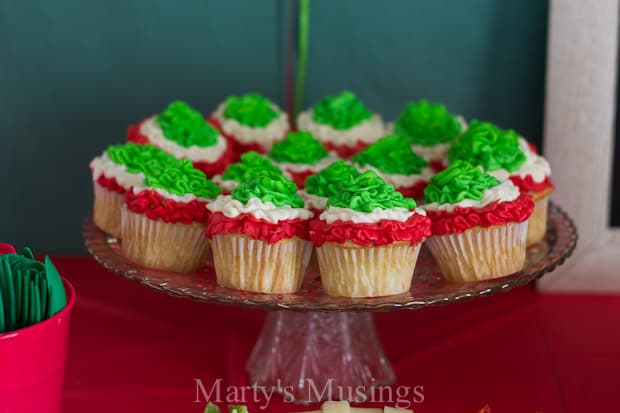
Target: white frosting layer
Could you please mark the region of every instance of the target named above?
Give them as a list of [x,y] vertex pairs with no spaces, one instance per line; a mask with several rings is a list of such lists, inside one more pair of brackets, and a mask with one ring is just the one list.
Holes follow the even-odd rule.
[[406,221],[415,214],[426,215],[425,211],[421,209],[417,209],[414,211],[410,211],[404,208],[398,208],[386,209],[376,208],[371,212],[364,212],[356,211],[351,209],[332,206],[330,206],[318,217],[329,225],[336,221],[351,222],[357,224],[363,223],[372,224],[385,220],[390,220],[402,222]]
[[151,144],[157,147],[179,159],[188,159],[194,162],[205,162],[212,163],[218,160],[226,150],[227,146],[227,142],[225,138],[218,134],[216,144],[208,147],[201,147],[194,145],[188,147],[184,147],[171,140],[167,139],[157,121],[156,116],[152,116],[143,122],[140,127],[140,133],[146,136]]
[[108,156],[106,151],[102,155],[95,158],[91,161],[90,166],[92,169],[92,177],[95,182],[102,174],[109,179],[114,178],[118,184],[126,190],[133,186],[142,184],[146,176],[142,173],[132,173],[128,172],[126,167],[127,166],[113,162]]
[[512,201],[518,198],[520,194],[519,189],[509,180],[505,180],[496,186],[483,191],[483,199],[479,201],[477,200],[466,199],[455,204],[440,204],[436,202],[424,205],[423,208],[427,210],[452,212],[457,206],[463,208],[473,207],[481,209],[490,204],[497,201],[504,202]]
[[324,210],[327,205],[327,197],[324,197],[308,193],[307,191],[302,189],[297,191],[297,194],[305,201],[305,207],[320,210]]
[[311,171],[314,173],[321,171],[340,159],[335,152],[329,152],[327,156],[315,164],[313,165],[301,163],[295,163],[277,162],[272,159],[273,161],[281,170],[286,171],[298,172]]
[[213,212],[220,212],[228,218],[235,218],[244,213],[250,214],[255,218],[264,220],[268,222],[276,224],[281,221],[296,219],[309,219],[313,217],[313,213],[307,209],[303,208],[294,208],[288,205],[279,207],[270,202],[263,202],[257,197],[250,198],[246,204],[234,199],[229,195],[220,195],[214,201],[207,205],[208,209]]
[[226,192],[230,192],[238,186],[240,184],[236,181],[232,180],[228,180],[222,179],[221,174],[220,176],[219,174],[212,177],[212,180]]
[[504,169],[494,170],[496,171],[486,172],[500,180],[507,180],[510,175],[517,175],[524,179],[527,175],[531,175],[534,182],[539,183],[544,181],[546,177],[551,176],[551,169],[547,160],[531,151],[527,141],[523,138],[519,138],[520,149],[525,153],[526,160],[522,166],[516,171],[511,173]]
[[360,172],[364,172],[368,170],[372,170],[375,172],[388,183],[392,185],[396,188],[407,188],[411,187],[420,181],[428,181],[434,175],[433,171],[429,168],[423,168],[420,174],[405,175],[401,174],[390,174],[384,173],[373,167],[369,165],[362,167],[355,165]]
[[339,130],[328,125],[315,122],[313,118],[313,108],[298,115],[297,123],[300,130],[304,130],[309,132],[316,138],[324,142],[329,142],[338,146],[354,146],[360,141],[369,144],[374,142],[386,134],[384,123],[380,115],[375,114],[369,119],[347,130]]
[[217,119],[224,133],[231,135],[239,142],[245,145],[255,143],[260,145],[268,151],[275,141],[282,140],[290,128],[289,124],[288,115],[284,112],[275,104],[271,104],[272,109],[278,113],[278,117],[262,128],[243,125],[234,119],[227,118],[223,115],[227,104],[224,102],[217,107],[212,116]]
[[163,197],[167,199],[170,199],[176,202],[187,203],[196,200],[203,202],[211,202],[211,200],[206,198],[198,197],[193,194],[189,193],[182,196],[175,195],[163,189],[146,186],[136,185],[138,186],[134,186],[132,190],[133,194],[138,194],[143,191],[155,191]]

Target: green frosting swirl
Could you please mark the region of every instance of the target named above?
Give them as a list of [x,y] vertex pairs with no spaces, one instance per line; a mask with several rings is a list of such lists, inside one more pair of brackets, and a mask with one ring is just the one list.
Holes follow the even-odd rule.
[[345,91],[336,96],[329,96],[322,99],[315,105],[313,112],[313,118],[317,123],[326,124],[336,129],[343,130],[349,129],[372,117],[372,113],[355,94],[349,91]]
[[411,144],[426,146],[430,146],[450,141],[456,137],[461,131],[461,125],[453,115],[449,113],[444,105],[438,104],[432,104],[424,100],[414,103],[409,103],[405,108],[396,121],[395,126],[395,133],[407,138]]
[[485,171],[492,171],[500,169],[504,169],[510,172],[516,171],[526,160],[525,154],[521,149],[519,143],[519,136],[514,130],[504,130],[488,122],[482,122],[474,120],[470,125],[467,131],[452,143],[448,156],[451,163],[457,160],[463,160],[475,165],[479,165],[483,167]]
[[108,157],[114,162],[125,166],[128,172],[133,173],[144,173],[147,175],[156,173],[166,165],[178,163],[177,159],[161,150],[151,145],[140,145],[133,143],[124,143],[126,144],[111,145],[106,150]]
[[282,175],[281,170],[272,164],[270,160],[254,151],[250,151],[241,155],[241,161],[229,165],[221,176],[222,179],[226,180],[230,180],[238,182],[242,182],[256,175]]
[[268,156],[278,162],[315,165],[321,160],[328,156],[328,152],[320,141],[315,138],[309,132],[302,131],[298,132],[289,132],[283,141],[278,142],[274,144]]
[[415,154],[412,150],[410,145],[406,139],[397,135],[390,135],[380,139],[357,154],[351,159],[362,167],[369,165],[386,174],[396,174],[409,175],[420,174],[422,169],[428,166],[427,161]]
[[305,190],[307,193],[323,197],[329,197],[334,195],[339,192],[339,186],[342,180],[360,175],[359,171],[354,167],[345,163],[345,162],[341,160],[331,164],[330,166],[313,175],[309,176],[305,181]]
[[270,202],[279,207],[286,206],[290,206],[296,208],[304,208],[304,202],[296,193],[297,188],[295,184],[281,175],[262,175],[260,174],[238,184],[240,185],[231,192],[231,197],[245,204],[253,197],[257,197],[263,202]]
[[416,203],[413,199],[404,197],[400,192],[397,192],[393,186],[386,183],[373,171],[367,171],[361,174],[342,181],[338,189],[337,193],[329,197],[326,205],[331,206],[351,209],[362,212],[371,212],[377,208],[384,210],[400,207],[410,210],[416,207]]
[[157,173],[145,176],[145,185],[150,187],[162,189],[174,195],[181,196],[188,194],[192,194],[201,198],[213,199],[221,193],[221,189],[214,183],[206,178],[204,174],[200,170],[193,168],[191,161],[187,160],[183,160],[176,163],[172,163],[165,165],[165,167]]
[[273,109],[271,102],[266,98],[257,93],[251,93],[240,96],[231,96],[226,99],[224,112],[223,114],[225,118],[233,119],[244,125],[251,127],[257,127],[261,128],[266,126],[278,117],[277,111]]
[[426,203],[431,203],[436,202],[440,204],[454,204],[467,199],[478,200],[482,200],[484,190],[499,185],[500,181],[493,176],[483,173],[480,169],[464,161],[458,160],[453,163],[447,168],[431,178],[429,184],[424,190]]
[[201,113],[190,107],[186,102],[176,101],[170,104],[157,118],[158,123],[162,129],[165,137],[186,148],[191,146],[206,147],[212,146],[217,143],[218,131],[208,123],[205,120]]

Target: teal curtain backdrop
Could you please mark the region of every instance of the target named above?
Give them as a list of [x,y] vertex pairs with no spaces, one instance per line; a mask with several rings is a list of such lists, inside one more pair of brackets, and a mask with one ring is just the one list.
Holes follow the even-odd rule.
[[[183,99],[206,113],[227,95],[257,90],[284,105],[286,24],[290,2],[282,0],[188,0],[180,3],[158,0],[135,0],[90,2],[70,0],[14,2],[0,0],[0,129],[3,141],[1,164],[3,179],[0,240],[48,253],[82,253],[81,224],[92,203],[92,185],[87,163],[109,144],[122,141],[128,124],[156,112],[173,99]],[[458,0],[421,1],[405,0],[313,0],[311,8],[309,58],[305,105],[310,105],[323,96],[347,88],[356,91],[370,107],[392,120],[407,101],[423,98],[444,103],[455,113],[490,120],[516,129],[535,141],[541,141],[548,1]]]

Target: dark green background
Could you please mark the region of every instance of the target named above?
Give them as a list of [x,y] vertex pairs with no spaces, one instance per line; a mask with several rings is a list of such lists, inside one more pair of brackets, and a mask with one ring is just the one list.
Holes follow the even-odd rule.
[[[59,253],[82,253],[81,223],[92,203],[92,185],[88,167],[89,160],[111,143],[121,141],[128,124],[160,110],[172,99],[183,99],[207,113],[228,94],[257,90],[284,104],[285,25],[288,2],[273,0],[201,0],[178,2],[156,0],[94,1],[46,0],[22,2],[0,1],[0,130],[3,136],[1,165],[3,180],[0,240],[33,247],[37,251]],[[546,42],[547,1],[536,0],[507,1],[499,0],[440,1],[314,0],[311,11],[311,36],[306,99],[307,106],[324,95],[348,88],[358,92],[370,107],[392,120],[407,100],[424,98],[445,103],[454,112],[490,120],[516,129],[536,141],[541,136]]]

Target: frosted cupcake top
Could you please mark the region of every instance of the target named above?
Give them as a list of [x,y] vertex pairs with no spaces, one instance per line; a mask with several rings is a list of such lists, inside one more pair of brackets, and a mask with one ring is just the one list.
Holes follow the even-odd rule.
[[147,119],[140,124],[140,133],[146,137],[150,143],[180,159],[188,159],[195,162],[207,162],[212,163],[218,160],[226,150],[227,146],[226,139],[220,135],[218,131],[207,122],[201,113],[191,107],[187,103],[180,101],[174,101],[162,113]]
[[283,141],[274,144],[268,155],[272,159],[283,169],[295,172],[310,171],[318,171],[325,168],[338,159],[336,155],[327,151],[321,142],[313,137],[309,132],[303,131],[298,132],[289,132]]
[[229,165],[221,175],[214,176],[213,180],[225,190],[229,192],[238,186],[239,183],[259,174],[274,175],[282,175],[281,170],[277,167],[267,158],[253,151],[249,151],[241,155],[241,161]]
[[255,218],[274,224],[283,221],[298,219],[309,219],[314,215],[310,211],[304,208],[304,202],[297,194],[295,184],[281,175],[259,174],[243,182],[228,195],[220,196],[213,202],[206,207],[211,211],[221,213],[228,218],[236,218],[244,214],[249,214]]
[[299,129],[308,131],[319,140],[337,145],[353,146],[358,142],[370,143],[374,141],[384,134],[384,125],[380,116],[372,113],[356,95],[348,90],[337,95],[323,98],[310,110],[300,113],[298,120]]
[[108,179],[115,179],[118,184],[125,189],[138,185],[143,183],[146,175],[157,173],[161,166],[175,159],[162,151],[150,145],[139,145],[132,143],[124,143],[126,144],[111,145],[104,151],[102,155],[93,159],[90,164],[93,180],[96,180],[102,176]]
[[457,117],[449,113],[444,105],[430,103],[425,100],[420,100],[419,102],[409,103],[397,119],[394,128],[395,133],[404,137],[413,145],[417,145],[425,147],[433,146],[450,142],[452,140],[462,132],[463,126]]
[[326,168],[317,173],[306,178],[305,182],[305,186],[303,190],[299,190],[298,193],[304,200],[307,207],[318,210],[322,210],[326,208],[327,198],[334,195],[338,192],[339,185],[342,180],[359,175],[360,173],[357,169],[341,160],[333,163]]
[[367,147],[352,158],[352,161],[358,165],[362,171],[371,169],[376,171],[388,182],[398,187],[407,187],[412,185],[421,180],[427,180],[432,176],[432,172],[428,167],[428,162],[413,152],[410,145],[406,139],[397,135],[390,135],[382,138]]
[[266,148],[270,148],[274,141],[280,140],[289,129],[288,116],[277,105],[258,93],[250,93],[240,96],[230,96],[214,110],[213,117],[219,122],[221,130],[243,144],[257,143]]
[[519,190],[511,181],[507,180],[503,182],[464,161],[459,160],[453,163],[443,171],[432,177],[425,191],[425,209],[431,211],[454,211],[457,207],[464,208],[483,208],[495,202],[508,202],[517,199],[520,195]]

